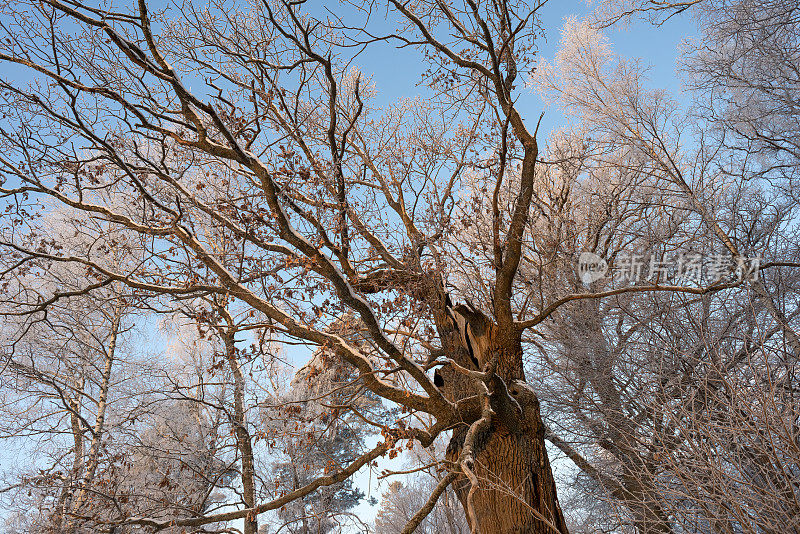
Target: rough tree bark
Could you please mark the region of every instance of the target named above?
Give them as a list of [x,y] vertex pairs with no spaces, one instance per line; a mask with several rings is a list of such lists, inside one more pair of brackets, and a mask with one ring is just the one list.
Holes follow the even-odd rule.
[[467,306],[460,305],[447,310],[451,318],[449,335],[443,336],[448,342],[452,365],[437,371],[437,382],[450,399],[459,400],[481,393],[474,387],[474,379],[486,379],[484,418],[470,425],[464,425],[454,430],[446,455],[449,464],[475,476],[460,474],[453,483],[456,493],[465,510],[471,530],[485,534],[501,533],[568,534],[557,496],[555,483],[544,442],[544,427],[536,394],[526,382],[522,362],[521,332],[518,328],[502,329],[482,313]]

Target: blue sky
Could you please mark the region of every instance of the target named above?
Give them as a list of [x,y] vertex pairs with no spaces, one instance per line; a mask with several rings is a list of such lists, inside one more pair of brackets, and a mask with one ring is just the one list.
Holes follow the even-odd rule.
[[[696,28],[688,16],[677,16],[659,28],[640,21],[609,29],[605,32],[611,42],[615,52],[626,58],[641,58],[643,65],[650,65],[651,87],[668,90],[677,101],[682,101],[681,85],[676,66],[681,42],[695,34]],[[355,63],[365,75],[372,77],[378,91],[377,101],[382,104],[390,104],[400,98],[422,96],[425,89],[417,86],[422,68],[418,51],[411,49],[398,50],[386,44],[376,46],[359,56]],[[561,28],[566,18],[572,16],[582,18],[590,14],[597,4],[584,1],[550,0],[540,11],[543,26],[546,33],[545,38],[539,41],[539,58],[546,60],[552,59],[558,48],[561,37]],[[527,121],[534,121],[545,110],[540,132],[544,134],[563,124],[563,120],[556,109],[546,107],[534,90],[522,87],[518,105]],[[327,5],[327,9],[337,14],[339,6]]]

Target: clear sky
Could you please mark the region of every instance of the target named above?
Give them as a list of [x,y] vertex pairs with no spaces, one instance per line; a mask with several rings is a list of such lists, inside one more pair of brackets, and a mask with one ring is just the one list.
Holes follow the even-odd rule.
[[[644,22],[636,22],[605,30],[615,52],[627,58],[640,58],[644,65],[651,65],[652,88],[667,89],[675,99],[681,100],[681,84],[677,74],[676,63],[682,41],[694,35],[696,28],[689,18],[677,16],[658,29]],[[366,76],[372,76],[378,91],[377,100],[382,104],[389,104],[400,98],[424,95],[424,88],[416,86],[423,66],[419,60],[419,52],[412,49],[398,50],[385,43],[374,47],[357,57],[356,64]],[[547,60],[552,59],[559,45],[563,23],[566,18],[572,16],[583,18],[593,11],[598,2],[589,3],[585,0],[551,0],[540,9],[542,24],[545,30],[545,38],[539,41],[539,58]],[[528,122],[535,120],[541,112],[546,111],[540,131],[545,134],[563,123],[562,118],[555,109],[547,108],[535,92],[522,86],[518,104]],[[338,14],[340,6],[326,3],[326,9]]]

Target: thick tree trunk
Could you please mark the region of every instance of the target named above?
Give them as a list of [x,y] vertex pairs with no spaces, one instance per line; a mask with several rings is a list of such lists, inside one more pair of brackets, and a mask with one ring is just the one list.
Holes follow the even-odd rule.
[[[483,371],[494,370],[494,376],[485,383],[490,410],[483,412],[488,415],[488,424],[473,423],[474,440],[467,437],[470,427],[466,425],[455,430],[447,451],[447,459],[455,467],[462,465],[467,452],[471,454],[472,471],[477,478],[477,484],[463,474],[453,483],[459,499],[464,507],[473,532],[484,534],[568,534],[557,496],[555,484],[544,441],[544,427],[540,413],[538,400],[532,388],[527,385],[522,366],[522,351],[519,331],[503,332],[490,320],[478,312],[456,307],[452,313],[459,339],[450,338],[454,344],[460,344],[463,350],[452,352],[454,361],[460,365]],[[464,373],[443,368],[438,377],[445,394],[455,399],[475,394],[475,388],[465,381]]]
[[[530,432],[522,433],[505,428],[500,423],[491,427],[475,456],[475,473],[479,481],[478,489],[473,493],[473,505],[478,522],[477,529],[481,534],[519,533],[538,534],[566,534],[567,530],[557,498],[555,484],[543,440]],[[456,486],[456,492],[466,510],[470,484],[463,476]]]

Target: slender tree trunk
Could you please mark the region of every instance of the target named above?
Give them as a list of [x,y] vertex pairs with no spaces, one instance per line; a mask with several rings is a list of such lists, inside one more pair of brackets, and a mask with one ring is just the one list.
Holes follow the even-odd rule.
[[[236,356],[235,341],[235,329],[224,329],[221,334],[225,344],[226,358],[230,367],[234,381],[234,404],[233,423],[237,444],[241,458],[242,498],[246,507],[252,509],[255,505],[255,481],[254,458],[252,447],[251,437],[248,430],[244,405],[244,397],[245,389],[244,378]],[[244,534],[258,534],[258,523],[256,514],[251,514],[244,518]]]
[[[65,483],[59,496],[57,511],[53,519],[55,531],[60,532],[65,531],[69,533],[73,530],[72,521],[70,514],[73,508],[73,492],[82,473],[84,458],[84,438],[80,420],[77,414],[81,412],[80,395],[76,395],[77,401],[68,396],[67,402],[71,410],[70,420],[73,439],[73,464],[69,479]],[[82,391],[84,383],[82,376],[75,380],[76,391]]]
[[[117,307],[114,312],[108,344],[104,354],[105,360],[99,386],[95,419],[92,429],[92,437],[87,455],[83,455],[83,428],[73,413],[73,432],[75,436],[76,461],[80,461],[80,467],[76,469],[75,487],[67,505],[67,512],[72,513],[78,513],[90,499],[89,487],[92,483],[99,463],[101,446],[105,428],[105,421],[110,385],[111,371],[113,366],[120,327],[121,313]],[[64,531],[68,533],[76,532],[78,522],[70,516]],[[81,410],[81,404],[77,401],[74,407],[75,415]],[[84,390],[85,378],[80,378],[80,391]],[[78,453],[80,439],[80,455]],[[79,470],[80,476],[76,477]]]
[[449,487],[442,495],[445,515],[447,522],[449,534],[460,534],[461,530],[458,525],[451,503],[452,498],[450,494],[451,491]]
[[111,373],[114,361],[119,332],[121,315],[118,310],[114,316],[111,327],[110,339],[105,354],[105,360],[100,385],[100,389],[97,400],[96,418],[93,427],[93,433],[81,486],[76,502],[76,509],[80,507],[87,498],[88,488],[92,482],[99,463],[100,451],[105,428],[105,422],[110,386]]

